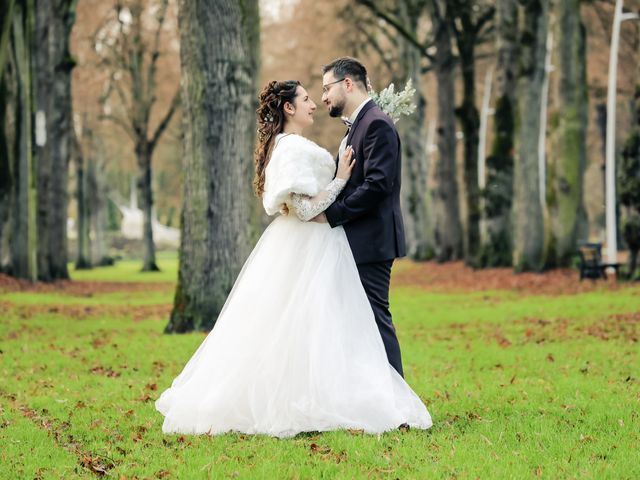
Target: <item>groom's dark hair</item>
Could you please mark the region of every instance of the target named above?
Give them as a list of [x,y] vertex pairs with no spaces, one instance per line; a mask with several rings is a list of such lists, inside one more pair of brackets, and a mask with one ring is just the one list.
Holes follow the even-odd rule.
[[341,57],[334,60],[330,63],[322,67],[322,73],[325,74],[328,72],[333,71],[335,77],[348,77],[363,89],[367,90],[367,71],[363,64],[356,59],[351,57]]

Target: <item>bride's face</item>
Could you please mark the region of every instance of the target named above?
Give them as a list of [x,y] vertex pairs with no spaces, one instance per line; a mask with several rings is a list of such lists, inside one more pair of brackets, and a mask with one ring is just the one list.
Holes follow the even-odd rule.
[[292,105],[287,106],[288,112],[288,121],[297,124],[303,128],[313,124],[313,116],[317,107],[315,103],[310,98],[306,89],[301,86],[298,86],[296,92],[296,96]]

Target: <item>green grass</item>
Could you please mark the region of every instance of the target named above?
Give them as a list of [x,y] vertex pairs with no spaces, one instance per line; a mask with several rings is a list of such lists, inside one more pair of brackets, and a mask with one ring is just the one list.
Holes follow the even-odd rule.
[[74,264],[69,264],[68,267],[70,275],[73,280],[97,281],[120,282],[173,282],[177,281],[177,275],[178,259],[176,254],[171,252],[162,252],[157,255],[156,263],[161,272],[141,272],[142,260],[122,260],[117,262],[117,268],[107,267],[103,267],[86,270],[76,270]]
[[[640,309],[640,288],[604,289],[575,295],[531,296],[505,291],[482,293],[434,293],[406,286],[392,290],[392,309],[403,349],[407,380],[428,406],[435,423],[430,431],[391,432],[377,437],[346,432],[302,435],[290,440],[232,434],[215,437],[162,435],[162,416],[153,408],[153,400],[167,387],[202,340],[202,333],[177,336],[162,335],[167,315],[150,310],[140,319],[140,309],[171,304],[173,288],[128,289],[125,283],[122,290],[81,296],[58,292],[6,292],[0,295],[0,443],[0,478],[92,478],[92,470],[105,470],[112,478],[470,478],[639,478],[640,418],[638,320],[611,317]],[[161,274],[140,274],[138,262],[121,262],[114,268],[72,273],[75,279],[148,281],[175,278],[176,261],[168,259]],[[78,316],[81,305],[91,309]]]

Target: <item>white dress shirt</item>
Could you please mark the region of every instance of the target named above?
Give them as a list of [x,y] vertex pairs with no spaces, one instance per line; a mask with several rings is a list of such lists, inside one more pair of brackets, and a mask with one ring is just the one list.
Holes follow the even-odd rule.
[[[371,101],[371,97],[367,97],[354,111],[351,115],[348,120],[352,124],[350,128],[353,127],[353,124],[358,115],[367,102]],[[346,148],[347,144],[347,140],[349,133],[348,131],[342,140],[339,149],[339,158],[341,158]]]

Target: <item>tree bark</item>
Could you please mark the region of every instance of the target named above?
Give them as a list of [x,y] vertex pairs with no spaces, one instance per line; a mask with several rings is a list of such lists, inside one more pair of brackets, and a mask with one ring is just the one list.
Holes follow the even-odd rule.
[[438,109],[437,142],[439,155],[433,166],[435,184],[431,193],[432,200],[435,248],[436,259],[441,262],[460,259],[462,255],[462,229],[460,219],[458,186],[456,172],[456,136],[455,113],[454,62],[452,50],[452,34],[448,23],[441,17],[436,14],[432,16],[435,31],[435,43],[437,51],[434,65],[438,88]]
[[588,117],[588,98],[586,68],[586,35],[580,12],[580,0],[556,0],[553,7],[555,49],[553,56],[556,69],[552,75],[553,95],[553,108],[550,125],[549,186],[548,204],[551,221],[551,242],[547,259],[548,266],[570,266],[576,251],[580,232],[584,233],[586,221],[586,213],[583,201],[583,179],[586,166],[586,137]]
[[143,213],[143,229],[144,257],[142,271],[152,272],[160,270],[156,263],[155,245],[153,237],[153,231],[152,227],[153,217],[153,201],[152,180],[151,157],[152,152],[149,151],[149,146],[145,141],[145,144],[136,146],[136,153],[138,157],[138,165],[141,173],[138,179],[138,189],[141,195],[141,205]]
[[10,48],[11,28],[14,12],[15,0],[0,0],[0,78],[4,72],[4,67],[10,55]]
[[33,281],[37,280],[37,212],[36,183],[33,150],[32,152],[33,122],[32,84],[31,65],[35,14],[33,0],[23,0],[16,3],[12,29],[13,53],[15,60],[17,84],[16,125],[17,151],[15,157],[16,164],[14,170],[15,174],[14,195],[13,235],[11,241],[12,275]]
[[52,206],[51,183],[52,170],[51,159],[51,135],[49,128],[50,116],[52,112],[52,86],[53,74],[51,52],[53,46],[50,42],[51,21],[54,14],[52,2],[45,0],[36,0],[35,53],[34,83],[35,97],[35,121],[36,139],[35,156],[37,160],[37,211],[38,251],[37,255],[38,271],[38,279],[47,282],[52,279],[50,267],[52,254],[50,236],[52,223],[50,218]]
[[37,6],[36,20],[35,79],[34,89],[36,94],[36,146],[38,193],[38,278],[43,281],[69,278],[67,267],[67,237],[66,233],[68,192],[67,193],[70,132],[72,125],[71,84],[71,71],[76,63],[70,58],[69,39],[75,18],[75,0],[63,0],[55,4],[50,0],[36,0]]
[[12,159],[11,144],[8,133],[8,126],[6,121],[11,102],[8,75],[4,70],[11,55],[10,46],[15,0],[0,0],[0,272],[8,271],[10,260],[9,238],[10,224],[10,218],[13,184]]
[[[427,163],[425,118],[426,114],[426,101],[422,93],[421,55],[417,49],[405,39],[400,38],[400,55],[404,72],[403,79],[394,79],[398,87],[402,88],[400,82],[406,82],[410,79],[416,91],[416,111],[411,115],[399,122],[403,153],[402,188],[402,201],[408,256],[416,261],[427,260],[433,256],[434,249],[428,213],[427,176]],[[419,9],[412,4],[402,3],[400,7],[402,20],[412,31],[416,31],[419,18]]]
[[13,101],[9,84],[13,83],[13,79],[9,74],[9,69],[5,69],[0,76],[0,272],[10,272],[10,250],[9,245],[11,226],[11,213],[13,209],[13,196],[14,174],[13,170],[14,154],[12,147],[14,143],[10,132],[15,126],[11,124],[9,117],[12,113],[11,108]]
[[514,241],[513,264],[516,271],[542,271],[544,262],[544,230],[543,211],[539,196],[538,139],[540,128],[540,106],[545,69],[546,38],[547,30],[547,0],[520,0],[521,18],[519,36],[520,54],[517,86],[518,108],[518,124],[514,179]]
[[70,53],[70,38],[75,19],[77,0],[61,0],[54,9],[54,14],[51,18],[50,41],[52,45],[51,65],[53,82],[52,105],[48,126],[51,154],[51,196],[50,231],[51,253],[49,268],[52,279],[68,279],[69,275],[67,267],[68,259],[67,225],[69,165],[72,154],[73,136],[73,116],[71,83],[72,79],[72,71],[76,64]]
[[484,199],[484,217],[486,221],[487,237],[482,244],[480,254],[480,265],[486,267],[510,266],[512,262],[512,251],[511,218],[513,191],[513,173],[514,163],[513,154],[516,117],[516,102],[515,98],[516,84],[517,54],[518,49],[517,40],[517,0],[499,0],[497,4],[496,41],[497,59],[495,89],[495,111],[493,127],[493,140],[490,153],[486,161],[486,188],[481,193]]
[[478,110],[475,104],[475,46],[478,39],[476,34],[475,27],[471,18],[473,14],[470,2],[455,2],[455,12],[448,16],[454,30],[457,19],[463,27],[456,30],[456,43],[459,54],[463,88],[463,96],[461,105],[455,110],[462,128],[464,147],[463,151],[464,165],[464,195],[466,206],[466,214],[465,229],[463,239],[463,248],[465,263],[476,268],[479,264],[480,238],[480,195],[478,183],[478,167],[477,163],[479,130],[480,123]]
[[241,3],[229,0],[180,0],[179,5],[179,23],[181,39],[182,93],[184,128],[184,156],[185,185],[182,215],[179,275],[172,314],[165,332],[182,332],[212,328],[240,269],[248,254],[251,234],[251,199],[252,155],[255,137],[256,84],[259,54],[259,17],[257,0],[247,0]]
[[[92,269],[91,257],[90,232],[90,211],[88,202],[87,185],[87,181],[85,173],[85,160],[87,152],[83,152],[77,140],[75,143],[74,154],[76,169],[76,192],[77,214],[77,254],[75,266],[76,270],[87,269]],[[85,145],[90,145],[92,133],[84,125],[82,134]]]
[[91,212],[91,225],[94,235],[91,243],[92,247],[92,253],[91,257],[93,265],[104,266],[113,264],[113,260],[108,256],[106,242],[108,190],[105,180],[105,164],[102,152],[102,148],[96,148],[95,161],[91,162],[88,176],[90,204],[92,205]]

